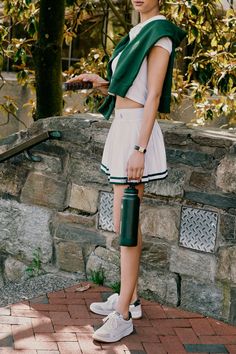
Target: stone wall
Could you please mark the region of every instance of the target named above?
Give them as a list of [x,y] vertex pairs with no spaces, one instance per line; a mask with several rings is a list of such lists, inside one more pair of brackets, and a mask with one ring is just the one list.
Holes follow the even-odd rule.
[[[236,324],[236,137],[235,133],[214,129],[201,129],[187,127],[184,123],[162,121],[160,124],[165,137],[169,169],[169,175],[166,180],[154,182],[146,185],[144,200],[141,209],[141,218],[143,237],[143,251],[141,264],[140,291],[143,296],[168,304],[209,315]],[[68,272],[78,275],[83,279],[89,276],[91,270],[104,270],[106,284],[111,285],[119,281],[119,252],[118,239],[112,231],[112,189],[99,168],[103,146],[110,124],[96,114],[83,115],[48,119],[34,123],[28,131],[13,135],[0,141],[0,153],[5,150],[44,130],[60,130],[63,138],[42,143],[33,148],[32,152],[42,158],[41,162],[28,162],[23,153],[0,164],[0,257],[2,272],[0,278],[0,287],[10,281],[18,281],[26,276],[25,268],[31,264],[36,249],[41,248],[41,259],[45,273],[52,270]]]

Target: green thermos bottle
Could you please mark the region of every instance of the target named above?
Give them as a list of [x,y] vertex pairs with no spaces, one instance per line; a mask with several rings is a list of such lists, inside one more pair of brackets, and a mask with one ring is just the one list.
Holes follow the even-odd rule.
[[124,190],[124,194],[122,199],[121,208],[121,212],[120,235],[120,246],[137,246],[138,236],[139,214],[140,200],[138,194],[138,190],[132,185]]

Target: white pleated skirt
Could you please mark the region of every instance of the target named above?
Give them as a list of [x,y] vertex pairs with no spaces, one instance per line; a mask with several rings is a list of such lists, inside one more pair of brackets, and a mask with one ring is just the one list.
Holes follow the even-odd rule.
[[167,168],[165,147],[162,133],[159,125],[157,121],[155,121],[154,125],[145,154],[145,160],[144,173],[141,181],[128,181],[126,168],[127,168],[128,159],[134,150],[134,145],[137,145],[139,135],[142,121],[144,108],[133,108],[129,109],[115,109],[115,117],[111,125],[104,148],[101,166],[101,170],[107,174],[109,182],[113,184],[142,183],[166,178],[168,174]]

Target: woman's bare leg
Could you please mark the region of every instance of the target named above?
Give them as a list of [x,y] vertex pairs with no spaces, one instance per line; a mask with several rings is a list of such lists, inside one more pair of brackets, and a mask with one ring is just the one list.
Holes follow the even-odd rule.
[[[139,255],[139,263],[140,261],[142,249],[142,237],[140,225],[139,224],[138,233],[138,239]],[[135,302],[138,298],[138,275],[137,277],[136,284],[134,289],[132,297],[130,302],[131,304]]]
[[[121,284],[120,295],[117,307],[118,312],[122,314],[126,319],[128,316],[129,304],[137,299],[137,284],[139,268],[140,256],[141,256],[142,242],[141,232],[139,226],[138,237],[138,243],[136,247],[130,247],[122,246],[120,247],[121,257]],[[120,219],[121,201],[124,193],[124,189],[128,187],[125,185],[114,185],[114,223],[115,231],[119,233],[120,223]],[[144,188],[144,184],[140,184],[135,187],[138,189],[140,200],[142,199]]]

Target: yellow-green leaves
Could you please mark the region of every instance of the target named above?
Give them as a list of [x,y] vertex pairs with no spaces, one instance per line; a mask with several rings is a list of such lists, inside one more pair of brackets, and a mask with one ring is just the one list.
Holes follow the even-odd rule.
[[[181,74],[178,72],[177,78],[175,71],[173,86],[173,101],[179,103],[182,97],[190,96],[192,98],[198,124],[204,124],[205,120],[209,119],[213,119],[223,114],[230,117],[235,116],[236,96],[236,16],[235,12],[232,8],[226,12],[222,12],[221,4],[219,0],[191,0],[187,1],[183,0],[168,0],[165,4],[165,12],[169,19],[187,30],[187,48],[188,56],[182,56],[182,63],[187,62],[187,73],[180,78]],[[235,124],[235,119],[229,118],[229,124]]]

